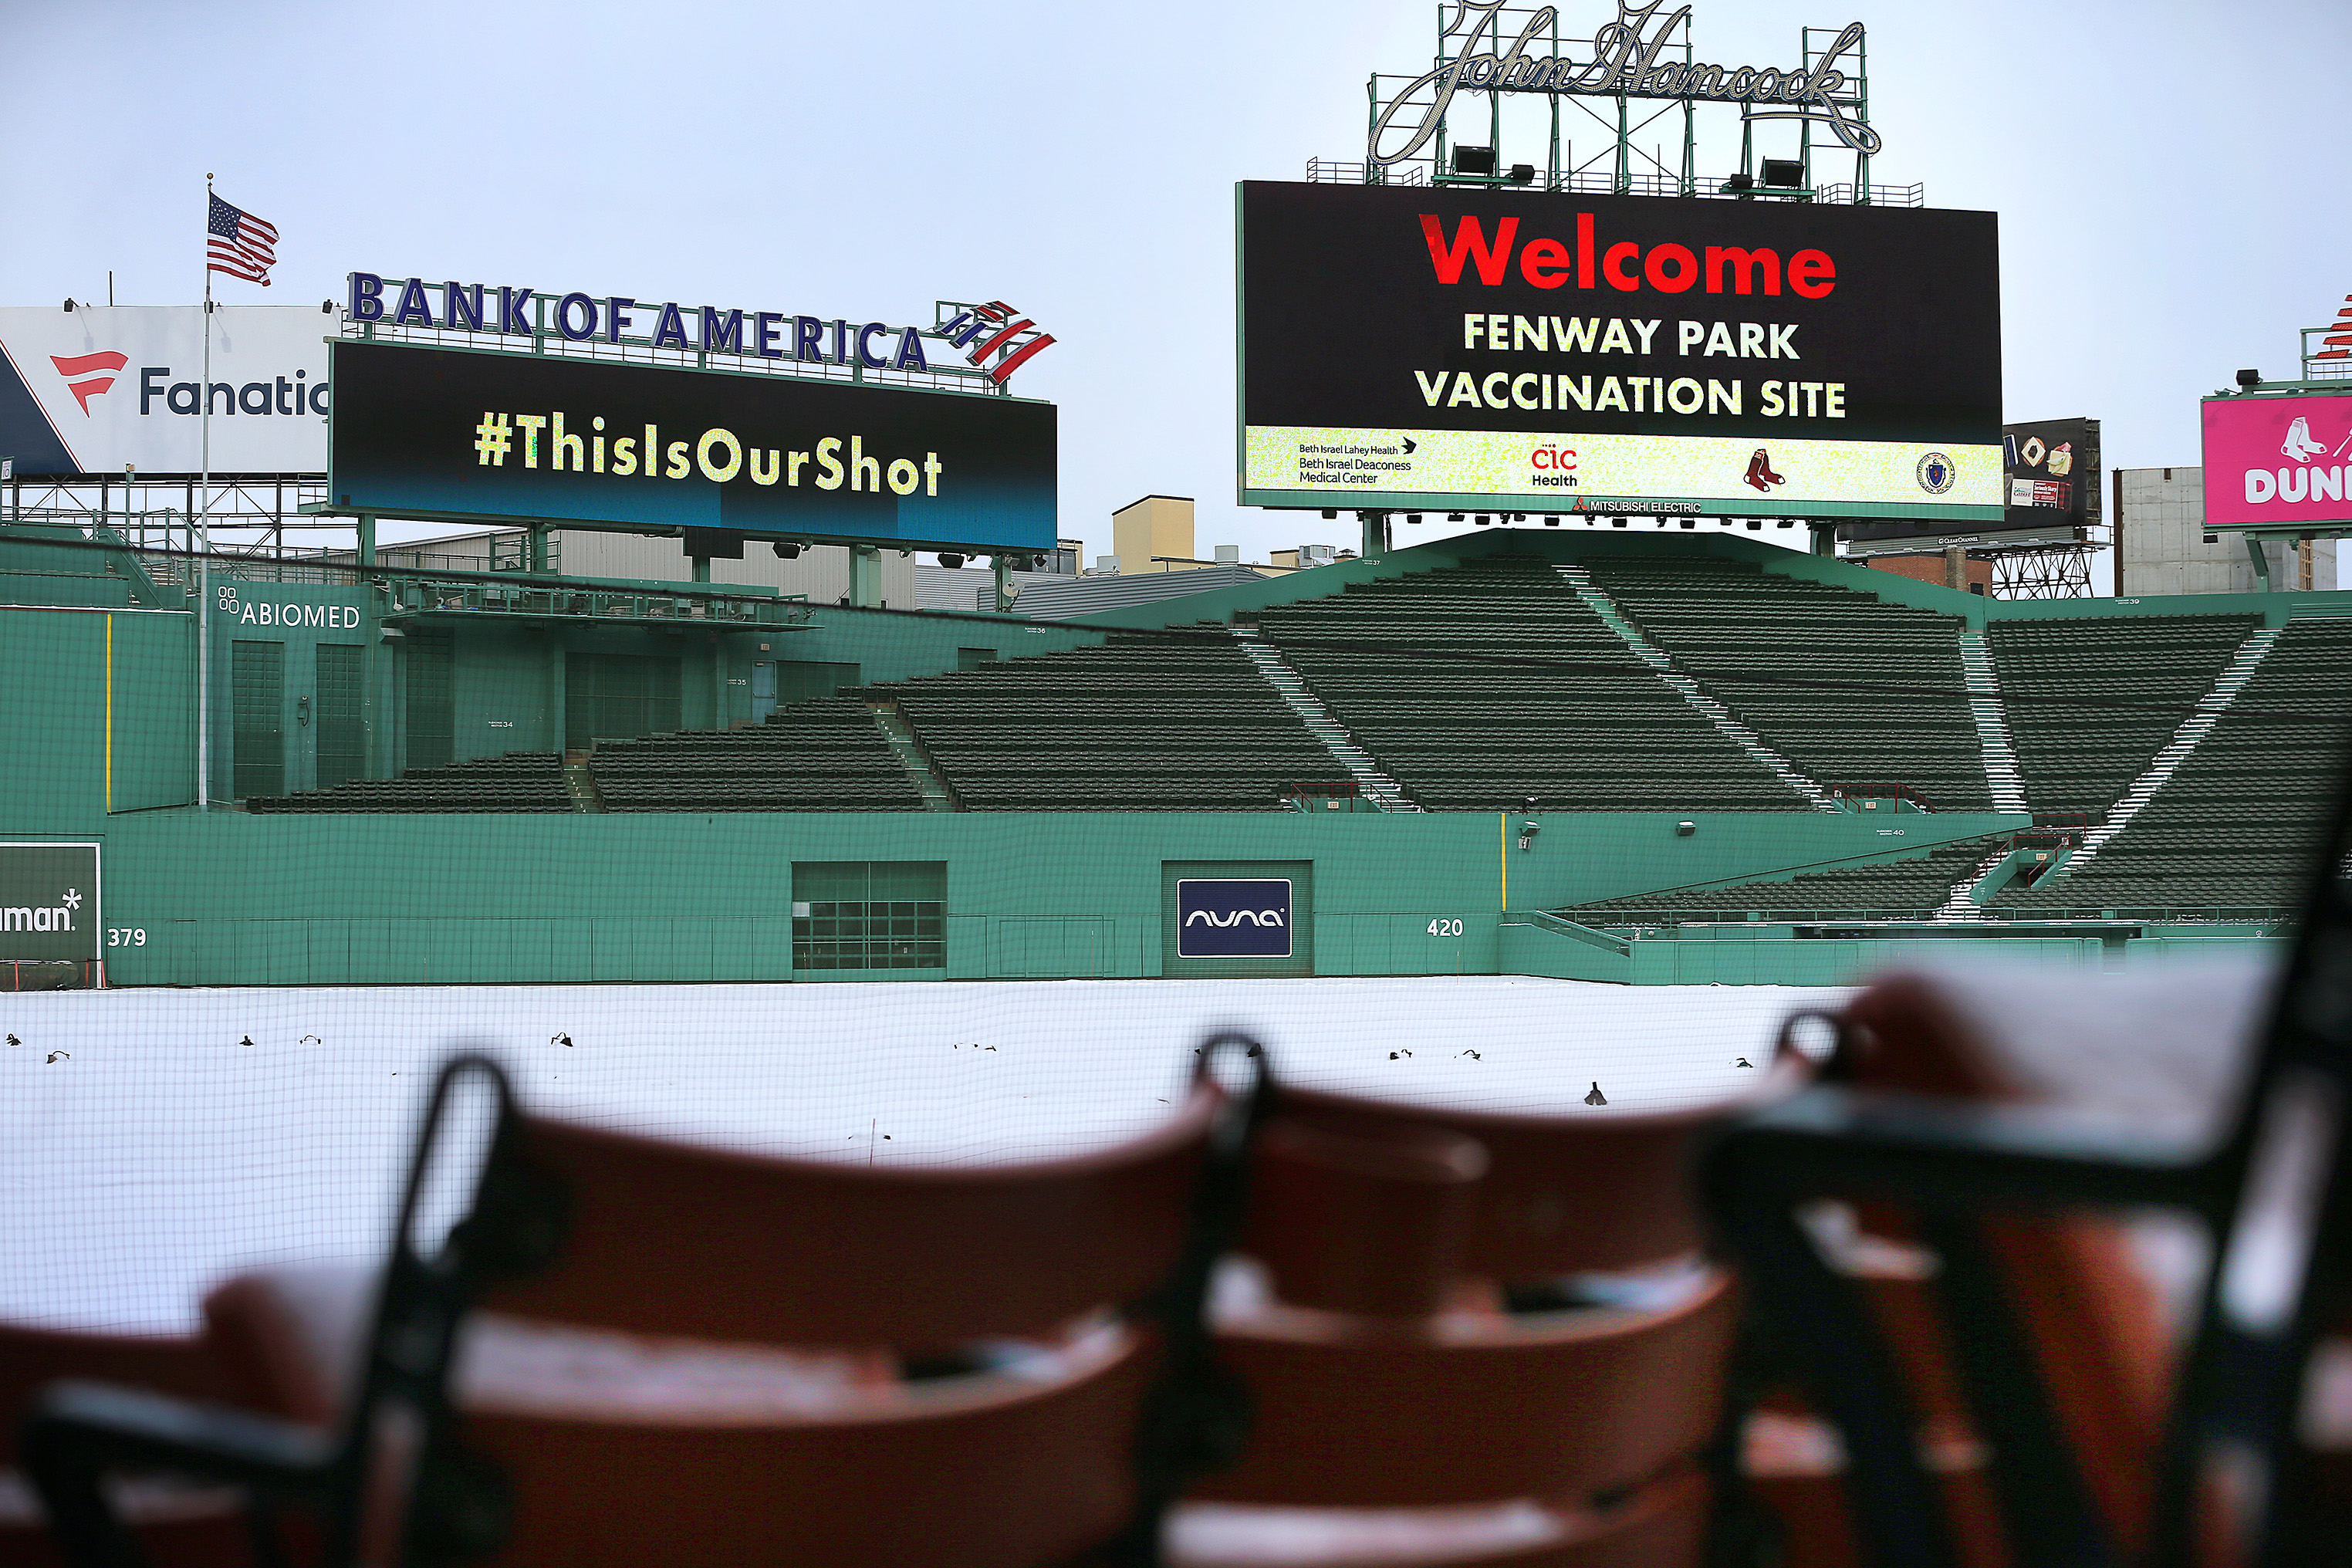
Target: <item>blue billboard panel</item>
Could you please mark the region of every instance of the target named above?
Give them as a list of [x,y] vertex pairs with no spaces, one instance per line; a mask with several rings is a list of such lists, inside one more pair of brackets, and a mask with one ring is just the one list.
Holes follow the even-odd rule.
[[908,547],[1050,551],[1055,547],[1056,411],[1053,405],[1000,396],[919,391],[823,380],[619,363],[573,358],[341,341],[331,345],[335,395],[330,442],[330,493],[337,510],[456,521],[541,521],[616,530],[709,528],[761,537],[892,542]]
[[1179,957],[1187,958],[1287,958],[1293,953],[1292,883],[1288,879],[1188,879],[1178,881]]

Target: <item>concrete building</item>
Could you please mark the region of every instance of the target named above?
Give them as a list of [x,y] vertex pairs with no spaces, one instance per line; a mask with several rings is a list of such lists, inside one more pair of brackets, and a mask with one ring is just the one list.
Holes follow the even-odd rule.
[[2113,517],[2119,574],[2117,591],[2121,596],[2257,592],[2268,588],[2284,590],[2332,590],[2337,586],[2336,541],[2271,542],[2263,545],[2270,580],[2264,584],[2242,535],[2205,533],[2201,467],[2115,469]]

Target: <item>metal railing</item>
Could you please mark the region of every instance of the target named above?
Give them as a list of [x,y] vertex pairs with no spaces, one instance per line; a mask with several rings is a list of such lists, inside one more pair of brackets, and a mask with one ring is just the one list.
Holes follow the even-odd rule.
[[553,581],[540,578],[502,581],[493,574],[451,574],[373,568],[361,574],[383,587],[389,601],[382,615],[389,620],[449,614],[482,614],[544,618],[651,620],[734,626],[780,628],[804,624],[811,616],[803,595],[759,595],[700,590],[681,585]]
[[1676,174],[1630,172],[1622,178],[1612,172],[1596,170],[1538,172],[1530,181],[1515,182],[1507,175],[1455,175],[1444,173],[1432,159],[1405,160],[1392,165],[1310,158],[1305,166],[1307,183],[1414,186],[1460,184],[1503,190],[1532,190],[1577,194],[1667,196],[1702,196],[1832,205],[1860,205],[1916,208],[1925,206],[1925,184],[1895,184],[1837,183],[1811,189],[1736,184],[1736,175],[1683,177]]

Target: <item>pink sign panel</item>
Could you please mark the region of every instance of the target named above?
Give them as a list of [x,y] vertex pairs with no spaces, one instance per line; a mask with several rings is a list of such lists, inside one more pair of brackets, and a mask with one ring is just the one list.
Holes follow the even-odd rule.
[[2280,526],[2352,522],[2352,387],[2346,394],[2285,397],[2252,396],[2208,399],[2202,404],[2205,526]]

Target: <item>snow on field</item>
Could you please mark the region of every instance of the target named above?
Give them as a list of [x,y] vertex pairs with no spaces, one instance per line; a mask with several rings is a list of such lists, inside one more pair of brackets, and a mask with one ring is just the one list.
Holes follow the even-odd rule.
[[[1629,987],[1522,978],[768,985],[135,990],[1,996],[0,1158],[0,1319],[142,1332],[193,1328],[199,1292],[237,1266],[363,1258],[377,1253],[432,1068],[461,1042],[477,1042],[508,1065],[528,1106],[619,1128],[796,1155],[909,1163],[993,1163],[1064,1154],[1130,1135],[1166,1113],[1203,1033],[1230,1026],[1259,1038],[1289,1081],[1434,1105],[1611,1115],[1693,1107],[1735,1095],[1754,1080],[1781,1017],[1843,993],[1777,987]],[[1609,1105],[1584,1105],[1597,1081]]]

